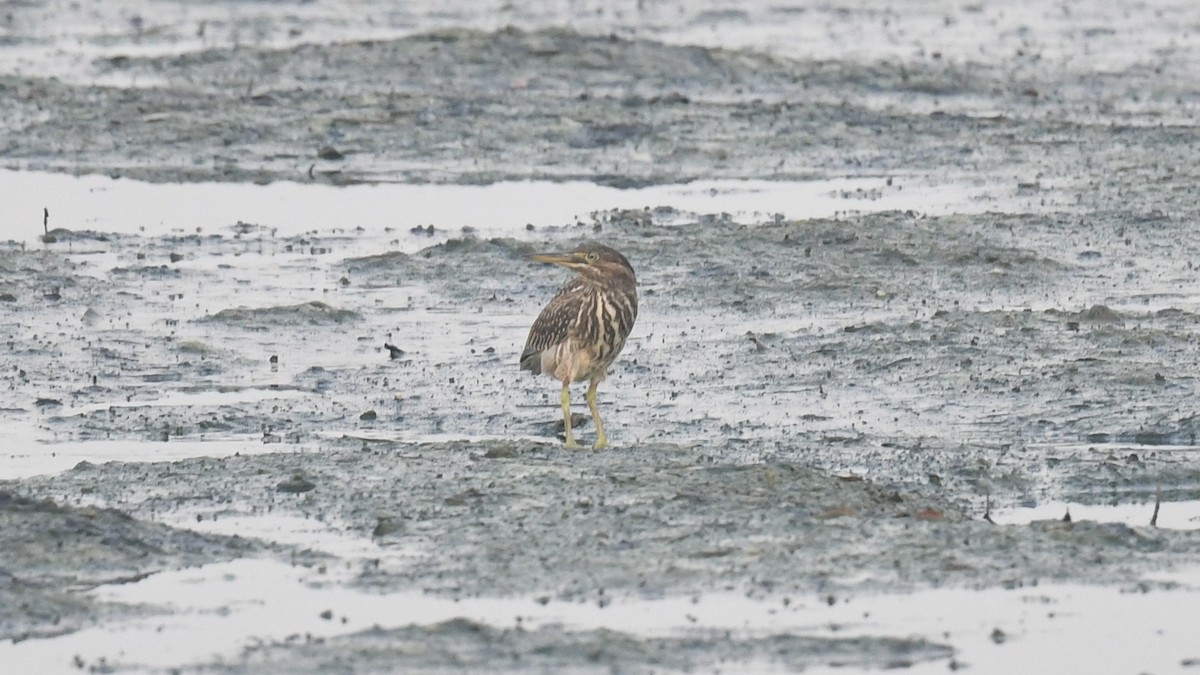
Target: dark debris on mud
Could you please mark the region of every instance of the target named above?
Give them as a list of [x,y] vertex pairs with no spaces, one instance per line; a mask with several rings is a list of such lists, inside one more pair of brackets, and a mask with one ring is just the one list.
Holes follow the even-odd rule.
[[282,324],[293,327],[301,325],[326,324],[336,324],[356,321],[361,318],[357,312],[335,308],[319,300],[296,305],[259,308],[238,308],[222,309],[208,319],[210,321],[257,327]]
[[820,638],[784,634],[736,640],[723,633],[695,631],[687,637],[651,638],[610,630],[567,630],[557,625],[534,629],[499,629],[465,619],[455,619],[426,626],[412,626],[390,630],[375,629],[328,640],[319,639],[303,644],[272,645],[251,649],[237,665],[198,669],[194,672],[251,673],[317,673],[335,671],[365,672],[402,670],[407,673],[444,673],[449,663],[459,670],[499,672],[609,673],[664,669],[673,673],[725,668],[731,663],[797,670],[828,664],[850,668],[903,668],[925,661],[950,658],[953,649],[918,639],[878,638]]

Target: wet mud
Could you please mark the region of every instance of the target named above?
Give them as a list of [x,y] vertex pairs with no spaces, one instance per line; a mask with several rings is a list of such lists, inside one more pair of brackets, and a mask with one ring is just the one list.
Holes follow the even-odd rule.
[[[14,331],[6,370],[21,370],[6,417],[34,421],[44,436],[60,441],[182,442],[240,438],[260,444],[267,454],[160,462],[87,464],[61,474],[4,483],[9,492],[74,508],[115,508],[131,517],[103,524],[110,536],[129,537],[170,525],[290,513],[378,544],[381,557],[350,559],[348,585],[384,593],[412,588],[437,597],[534,596],[555,604],[694,594],[717,588],[774,599],[948,586],[1015,587],[1081,579],[1126,586],[1141,573],[1200,563],[1200,531],[1150,529],[1151,501],[1200,498],[1200,469],[1194,461],[1191,375],[1167,366],[1196,359],[1195,314],[1174,308],[1110,310],[1083,290],[1124,260],[1083,261],[1053,236],[1055,221],[1001,216],[922,218],[900,213],[743,226],[662,209],[654,214],[598,213],[594,224],[535,234],[530,241],[459,239],[414,253],[339,257],[340,235],[264,241],[280,285],[246,292],[247,307],[226,302],[239,273],[222,282],[203,261],[246,247],[233,233],[185,243],[115,236],[97,244],[119,272],[90,277],[58,243],[45,252],[8,252],[13,315],[41,317]],[[513,368],[528,319],[562,279],[558,271],[530,264],[524,254],[598,236],[621,247],[642,269],[643,315],[629,346],[601,393],[613,450],[575,452],[557,444],[557,387]],[[1000,526],[985,521],[987,508],[1053,499],[1147,504],[1144,527],[1088,522]],[[246,655],[245,668],[316,668],[361,639],[358,667],[402,649],[412,629],[354,634],[322,645],[282,646]],[[663,644],[635,636],[591,635],[608,666],[652,665]],[[590,661],[546,662],[544,639],[569,652],[585,636],[538,630],[512,667],[600,667]],[[942,657],[941,648],[870,640],[855,646],[865,664]],[[750,665],[765,656],[760,641],[732,640],[719,658]],[[22,269],[59,270],[51,313]],[[319,541],[271,554],[303,565],[324,557]],[[43,614],[12,616],[14,635],[52,631]],[[498,641],[488,631],[448,634],[470,653]],[[846,644],[808,644],[817,662],[836,663]],[[144,285],[160,248],[184,256]],[[305,279],[285,304],[270,305],[291,274]],[[33,568],[24,556],[5,562],[14,579]],[[49,348],[42,333],[52,319],[60,336]],[[1081,301],[1036,309],[1050,298],[1074,296]],[[85,605],[79,622],[104,615]]]
[[162,610],[94,602],[81,595],[81,591],[106,584],[131,583],[161,570],[198,565],[255,554],[266,548],[259,542],[233,537],[207,535],[134,519],[122,510],[90,507],[79,508],[0,492],[0,525],[5,533],[2,577],[0,591],[0,637],[17,642],[68,633],[95,623]]
[[[137,86],[120,88],[8,75],[0,78],[0,90],[11,103],[8,141],[0,150],[4,167],[89,172],[157,181],[317,181],[338,184],[379,181],[484,183],[516,179],[583,180],[623,187],[716,178],[807,179],[824,175],[879,175],[963,171],[1040,192],[1046,184],[1071,183],[1077,189],[1123,191],[1131,174],[1182,181],[1196,174],[1187,160],[1192,128],[1185,120],[1198,107],[1189,76],[1167,55],[1153,72],[1130,68],[1118,78],[1016,60],[999,63],[952,63],[936,58],[862,64],[851,61],[793,60],[748,51],[662,44],[655,41],[588,35],[565,29],[480,31],[449,29],[410,37],[279,49],[215,48],[165,58],[117,55],[92,64],[94,79],[117,75]],[[1152,150],[1157,161],[1148,165],[1121,161],[1125,153]],[[1097,161],[1118,172],[1095,170]]]
[[[794,179],[890,176],[886,191],[901,191],[915,179],[987,187],[985,213],[933,215],[858,209],[880,195],[848,194],[845,213],[816,219],[686,212],[669,203],[584,215],[576,222],[494,239],[455,229],[452,240],[425,246],[426,231],[362,232],[349,221],[297,237],[234,222],[187,234],[113,234],[64,227],[37,245],[0,244],[1,424],[52,454],[60,444],[245,442],[253,454],[84,464],[61,473],[0,480],[0,637],[19,641],[171,608],[106,604],[85,591],[173,569],[255,555],[311,567],[338,562],[348,587],[382,593],[412,589],[438,598],[531,597],[550,605],[725,591],[776,601],[943,587],[1012,588],[1059,580],[1159,591],[1141,575],[1200,564],[1200,531],[1150,528],[1153,503],[1200,499],[1195,400],[1200,343],[1194,110],[1186,53],[1104,74],[1019,55],[1001,63],[929,58],[898,63],[808,59],[557,29],[492,30],[444,29],[406,37],[274,48],[242,46],[164,56],[114,55],[90,64],[92,74],[137,82],[125,88],[3,73],[0,166],[168,181],[485,183],[517,179],[583,180],[623,187],[717,178]],[[188,665],[198,672],[434,671],[492,668],[574,671],[818,666],[890,667],[952,658],[953,644],[889,635],[834,640],[793,634],[656,636],[555,626],[513,629],[462,620],[260,644],[234,657]],[[527,254],[598,238],[623,251],[639,272],[642,316],[599,396],[613,449],[571,452],[557,443],[558,386],[516,370],[528,323],[563,280],[560,271],[529,263]],[[310,544],[201,533],[192,524],[285,515],[315,521],[378,547],[375,556],[337,556],[319,540]],[[989,509],[1051,500],[1146,505],[1145,525],[1052,521],[996,526]]]
[[465,620],[458,619],[432,625],[390,630],[373,630],[353,637],[285,647],[267,647],[251,650],[242,664],[215,672],[247,672],[314,673],[332,670],[371,671],[401,668],[407,672],[444,672],[451,663],[455,669],[509,672],[605,672],[651,669],[679,672],[716,669],[731,661],[775,669],[801,670],[812,666],[830,664],[850,668],[903,668],[922,661],[950,657],[949,648],[916,640],[852,638],[826,640],[792,635],[778,635],[721,645],[726,639],[723,634],[698,634],[688,638],[646,638],[610,630],[566,631],[557,626],[530,631],[517,629],[502,630]]

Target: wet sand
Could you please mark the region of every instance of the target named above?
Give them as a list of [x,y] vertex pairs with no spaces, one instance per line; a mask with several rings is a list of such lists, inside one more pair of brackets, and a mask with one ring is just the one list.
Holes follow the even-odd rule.
[[[77,77],[40,77],[15,67],[0,75],[0,91],[15,109],[3,119],[0,166],[25,172],[96,173],[155,183],[207,181],[325,185],[579,180],[627,189],[700,180],[878,181],[831,195],[845,210],[818,217],[756,212],[754,192],[743,194],[744,213],[701,212],[673,202],[582,212],[559,223],[500,232],[437,221],[432,229],[357,227],[353,217],[300,233],[234,221],[136,232],[59,223],[42,241],[40,217],[5,215],[0,253],[0,369],[10,374],[0,412],[11,439],[0,463],[0,638],[0,656],[33,665],[60,640],[78,650],[47,668],[262,672],[507,670],[730,670],[968,666],[991,673],[968,635],[847,619],[845,636],[780,608],[838,607],[911,592],[1054,594],[1069,584],[1144,593],[1148,603],[1196,596],[1186,574],[1200,563],[1200,523],[1151,528],[1153,512],[1187,511],[1200,498],[1195,409],[1200,303],[1196,266],[1194,39],[1160,28],[1178,41],[1089,67],[1085,55],[1109,33],[1033,34],[1016,54],[1002,32],[980,57],[905,50],[902,58],[812,56],[639,35],[531,25],[493,29],[462,21],[409,34],[311,42],[102,53]],[[598,238],[624,251],[638,270],[643,305],[636,331],[600,395],[612,449],[567,452],[556,439],[557,385],[516,371],[528,323],[565,277],[525,256]],[[193,619],[175,585],[141,598],[138,584],[246,560],[297,570],[302,586],[348,592],[308,636],[249,631],[221,649],[176,660],[84,641]],[[581,607],[608,610],[715,596],[747,598],[762,623],[722,625],[718,615],[675,616],[654,629],[588,623]],[[988,515],[1051,502],[1123,507],[1125,521],[990,519]],[[909,191],[943,185],[971,197],[948,211],[873,208]],[[462,614],[370,613],[369,598],[407,597],[462,604]],[[1011,653],[1037,641],[1011,624],[983,640]],[[1178,637],[1152,663],[1183,667],[1197,655]],[[525,615],[472,609],[494,600],[531,604]],[[1098,31],[1108,16],[1086,4],[1075,23]],[[866,9],[833,15],[831,27],[879,17]],[[1128,39],[1147,39],[1145,16],[1133,10]],[[194,614],[243,612],[236,599]],[[1146,629],[1177,634],[1169,612]],[[55,454],[89,459],[60,472]],[[228,573],[252,582],[260,567]],[[731,28],[737,15],[706,18]]]

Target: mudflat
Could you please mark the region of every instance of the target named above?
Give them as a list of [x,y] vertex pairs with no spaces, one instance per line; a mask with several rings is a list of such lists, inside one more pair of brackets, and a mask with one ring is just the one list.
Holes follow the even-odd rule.
[[[24,242],[39,218],[1,224],[15,241],[0,246],[1,420],[12,432],[0,464],[99,448],[135,459],[82,461],[63,472],[11,470],[0,484],[0,638],[0,653],[19,658],[32,645],[181,612],[169,601],[106,600],[103,589],[229,561],[268,559],[361,597],[414,593],[434,601],[528,600],[567,618],[502,624],[464,614],[443,620],[355,623],[355,606],[333,607],[326,623],[348,626],[323,637],[245,635],[237,651],[163,665],[138,653],[65,654],[61,667],[234,672],[522,670],[560,671],[855,668],[958,664],[960,637],[883,628],[842,636],[787,627],[734,631],[682,620],[669,631],[571,625],[572,609],[729,594],[773,608],[936,589],[1034,589],[1040,584],[1085,584],[1151,593],[1195,593],[1149,576],[1200,564],[1197,527],[1150,527],[1151,516],[1200,499],[1195,400],[1200,340],[1195,142],[1194,40],[1171,41],[1177,23],[1149,27],[1148,11],[1188,17],[1186,7],[1131,8],[1135,58],[1090,67],[1088,51],[1115,39],[1099,3],[1085,4],[1051,50],[1036,28],[1010,53],[1011,34],[999,33],[978,58],[908,49],[903,58],[805,58],[786,50],[690,43],[650,31],[555,26],[479,27],[468,21],[393,36],[111,52],[86,63],[86,77],[43,76],[15,66],[0,74],[0,166],[13,170],[103,174],[137,181],[349,184],[584,181],[628,189],[694,181],[880,179],[878,189],[845,193],[846,211],[820,218],[697,212],[666,203],[583,213],[569,222],[487,237],[461,226],[379,232],[357,228],[353,217],[298,236],[248,223],[215,222],[197,232],[174,231],[118,233],[69,224]],[[596,238],[621,250],[638,270],[642,315],[600,396],[612,448],[597,453],[560,447],[557,385],[516,370],[527,327],[564,277],[526,256]],[[995,524],[992,512],[1049,502],[1144,507],[1140,522],[1043,521]],[[877,211],[869,205],[913,187],[945,184],[978,195],[962,212]],[[43,5],[12,8],[7,49],[30,47]],[[167,39],[188,20],[127,22],[123,41]],[[837,35],[883,10],[813,11]],[[768,16],[760,11],[689,17],[724,29]],[[268,33],[305,21],[269,7],[254,15]],[[898,26],[922,26],[940,10],[923,7],[895,16]],[[312,524],[306,535],[271,534],[276,522]],[[985,24],[989,9],[960,9],[964,24]]]

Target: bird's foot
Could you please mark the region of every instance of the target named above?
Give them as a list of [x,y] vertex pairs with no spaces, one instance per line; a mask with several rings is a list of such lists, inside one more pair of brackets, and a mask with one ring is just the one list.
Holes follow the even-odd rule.
[[580,446],[575,440],[572,436],[567,436],[565,443],[565,447],[569,449],[578,449]]
[[592,448],[595,450],[600,450],[608,447],[608,443],[602,440],[598,440],[597,442],[593,444]]

